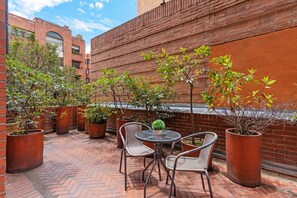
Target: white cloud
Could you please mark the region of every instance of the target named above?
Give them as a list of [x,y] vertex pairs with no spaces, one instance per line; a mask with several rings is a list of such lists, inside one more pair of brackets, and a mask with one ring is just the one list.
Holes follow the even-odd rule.
[[83,14],[87,14],[86,13],[83,9],[79,8],[76,10]]
[[80,5],[83,6],[87,4],[88,3],[84,1],[80,1]]
[[111,0],[101,0],[101,2],[107,2],[107,3]]
[[102,2],[95,2],[95,8],[96,6],[99,10],[103,8],[104,6]]
[[86,43],[85,52],[87,54],[89,54],[91,50],[91,48],[90,43]]
[[56,16],[59,22],[59,25],[64,26],[62,25],[66,25],[70,27],[70,29],[75,30],[76,30],[79,32],[92,32],[96,31],[105,32],[111,29],[111,28],[101,23],[98,23],[91,20],[87,20],[85,21],[78,19],[74,18],[62,17]]
[[10,0],[9,3],[9,12],[19,15],[21,14],[24,17],[29,18],[33,18],[35,14],[35,13],[40,12],[43,8],[48,7],[54,7],[60,4],[70,2],[73,0]]
[[92,3],[90,3],[89,6],[90,8],[94,8],[94,4]]

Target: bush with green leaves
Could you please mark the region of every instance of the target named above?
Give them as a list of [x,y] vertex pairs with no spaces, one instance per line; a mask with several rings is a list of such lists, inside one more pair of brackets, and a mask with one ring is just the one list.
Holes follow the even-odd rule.
[[153,121],[152,125],[152,129],[155,130],[164,130],[166,128],[165,124],[162,120],[158,119],[154,121]]
[[42,107],[48,104],[50,99],[52,99],[48,93],[46,88],[52,85],[52,80],[50,76],[27,66],[17,60],[15,60],[8,56],[6,64],[7,66],[7,81],[6,92],[7,110],[10,112],[15,112],[17,116],[16,119],[20,125],[19,129],[24,129],[24,131],[19,131],[22,133],[28,134],[29,125],[33,123],[31,122],[42,113]]
[[88,120],[90,125],[91,124],[102,124],[107,123],[107,121],[110,117],[112,115],[115,113],[114,110],[106,105],[105,105],[98,103],[94,103],[89,105],[88,105],[85,112],[86,117]]
[[[128,73],[126,72],[119,74],[113,69],[102,69],[101,72],[102,72],[102,76],[101,77],[97,79],[96,84],[105,96],[106,96],[113,101],[114,105],[114,107],[120,111],[120,118],[126,119],[125,118],[125,113],[128,107],[128,99],[130,95],[130,91],[126,85],[126,80],[128,77]],[[124,105],[124,101],[125,103],[127,105]]]
[[233,69],[233,64],[229,55],[212,58],[213,67],[211,67],[208,74],[209,80],[209,89],[202,94],[204,100],[209,106],[209,108],[215,111],[225,119],[227,123],[236,129],[235,133],[246,135],[252,135],[256,131],[262,133],[270,125],[282,120],[286,117],[286,110],[285,112],[286,105],[274,103],[275,99],[271,93],[271,87],[277,81],[270,79],[267,75],[260,79],[256,78],[254,69],[248,69],[246,73],[240,72]]
[[126,85],[129,89],[131,93],[130,94],[129,103],[133,106],[137,107],[138,108],[143,108],[146,112],[145,120],[140,120],[143,122],[147,123],[151,123],[152,119],[153,119],[151,115],[152,112],[162,112],[170,109],[168,107],[163,105],[163,103],[169,100],[173,100],[175,97],[175,92],[170,88],[172,87],[164,85],[158,84],[152,84],[147,80],[141,77],[133,77],[128,76],[126,79]]

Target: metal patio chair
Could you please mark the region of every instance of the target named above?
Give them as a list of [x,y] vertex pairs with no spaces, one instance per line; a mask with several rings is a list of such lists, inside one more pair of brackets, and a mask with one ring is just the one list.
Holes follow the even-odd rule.
[[[200,173],[202,182],[203,189],[205,190],[205,187],[203,177],[203,173],[206,176],[209,188],[210,197],[213,197],[209,175],[207,170],[209,162],[211,159],[211,154],[213,153],[214,145],[218,138],[217,134],[210,132],[200,132],[182,138],[179,141],[172,143],[172,149],[171,154],[166,159],[166,165],[168,172],[172,171],[171,182],[169,197],[170,198],[172,193],[172,188],[174,184],[175,174],[176,171],[185,171],[196,172]],[[204,137],[203,145],[197,148],[187,151],[181,153],[177,155],[172,155],[175,144],[180,141],[188,138],[197,137]],[[188,157],[184,155],[197,151],[200,150],[200,153],[198,157]],[[167,175],[166,184],[168,183],[168,177]],[[174,196],[176,196],[176,192],[174,189]]]
[[[135,134],[137,132],[144,130],[151,130],[151,128],[145,124],[138,122],[130,122],[121,126],[119,130],[120,135],[123,142],[123,148],[121,154],[120,166],[119,171],[121,173],[123,154],[124,156],[124,165],[125,185],[125,191],[127,191],[127,157],[144,157],[144,168],[145,166],[145,160],[146,156],[154,154],[154,150],[146,146],[140,141],[136,139]],[[123,133],[123,129],[125,129],[125,139]]]

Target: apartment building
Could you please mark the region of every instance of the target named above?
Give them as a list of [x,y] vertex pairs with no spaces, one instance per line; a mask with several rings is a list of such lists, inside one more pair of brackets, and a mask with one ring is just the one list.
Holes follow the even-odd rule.
[[30,34],[34,33],[36,40],[38,40],[40,44],[51,43],[57,45],[57,52],[61,61],[61,66],[71,66],[76,68],[77,74],[82,79],[86,79],[86,71],[85,56],[86,58],[85,49],[85,42],[81,35],[72,36],[72,31],[66,26],[61,26],[39,18],[35,18],[32,20],[27,19],[13,14],[9,14],[9,18],[8,22],[11,28],[12,26],[19,28],[23,30],[24,34]]
[[167,2],[171,0],[138,0],[138,16],[147,12]]

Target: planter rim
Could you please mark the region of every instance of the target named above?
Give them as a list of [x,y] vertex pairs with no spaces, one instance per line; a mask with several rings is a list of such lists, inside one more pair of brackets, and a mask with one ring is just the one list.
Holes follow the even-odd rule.
[[236,128],[229,128],[225,130],[225,132],[233,135],[244,137],[255,137],[262,136],[262,133],[255,131],[253,132],[256,134],[250,135],[246,135],[235,133],[230,132],[233,130],[236,130]]
[[42,129],[30,129],[28,134],[21,134],[11,135],[11,133],[7,134],[7,136],[13,137],[28,136],[33,135],[37,133],[42,133],[45,131]]
[[[181,143],[187,145],[195,147],[198,147],[202,145],[197,145],[189,144],[185,142],[185,139],[181,140]],[[198,138],[193,138],[196,139],[200,139]]]

